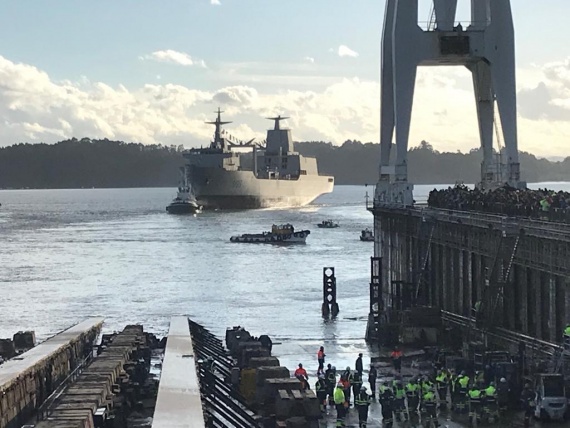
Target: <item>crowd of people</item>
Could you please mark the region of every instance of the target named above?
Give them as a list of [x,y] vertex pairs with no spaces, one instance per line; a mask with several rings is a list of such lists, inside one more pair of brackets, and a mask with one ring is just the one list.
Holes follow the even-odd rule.
[[[483,370],[469,374],[464,371],[458,373],[436,365],[431,375],[417,375],[404,382],[401,373],[403,353],[397,347],[389,354],[394,366],[393,376],[380,381],[377,390],[378,371],[371,362],[367,378],[370,390],[364,384],[363,355],[359,354],[355,362],[354,370],[349,367],[340,372],[330,364],[325,365],[325,354],[324,347],[320,347],[317,355],[318,365],[315,391],[323,413],[326,412],[327,406],[336,410],[336,427],[346,426],[346,420],[351,408],[355,408],[358,414],[360,428],[367,426],[369,406],[375,402],[380,403],[384,427],[391,428],[395,421],[409,421],[417,424],[420,418],[430,426],[439,427],[437,411],[450,409],[459,414],[468,414],[471,423],[481,423],[492,424],[499,421],[500,415],[508,406],[512,397],[510,386],[505,378],[495,379],[493,370],[488,366]],[[528,419],[532,413],[535,394],[527,383],[520,398]],[[294,374],[302,383],[304,389],[310,389],[308,373],[300,363]]]
[[514,216],[541,218],[552,220],[570,222],[570,192],[556,191],[545,189],[532,190],[528,189],[517,189],[506,185],[497,189],[484,191],[478,188],[471,189],[464,185],[458,185],[439,190],[435,189],[429,193],[428,202],[429,207],[467,211],[477,211]]

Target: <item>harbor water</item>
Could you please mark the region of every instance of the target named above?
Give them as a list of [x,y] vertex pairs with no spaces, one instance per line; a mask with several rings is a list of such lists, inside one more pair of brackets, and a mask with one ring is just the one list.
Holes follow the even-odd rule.
[[[373,193],[373,188],[361,186],[336,186],[333,193],[320,197],[312,204],[303,208],[205,212],[194,216],[167,215],[165,208],[175,194],[175,189],[165,188],[131,189],[0,190],[0,290],[1,294],[0,337],[11,337],[15,331],[32,329],[40,341],[88,316],[106,317],[105,330],[118,329],[129,323],[142,323],[147,331],[166,334],[170,315],[185,314],[221,336],[227,326],[244,325],[254,334],[268,334],[277,341],[296,339],[320,341],[325,338],[360,339],[364,336],[368,311],[369,275],[373,244],[359,241],[360,230],[373,225],[373,217],[365,208],[365,192]],[[298,229],[311,229],[306,245],[288,246],[229,243],[230,235],[265,231],[280,223],[291,223]],[[323,322],[320,312],[322,297],[322,269],[326,266],[335,267],[341,314],[334,326]],[[424,202],[432,186],[415,186],[415,198]],[[330,218],[341,225],[335,229],[318,229],[315,224]],[[567,189],[569,184],[547,183],[548,188]]]

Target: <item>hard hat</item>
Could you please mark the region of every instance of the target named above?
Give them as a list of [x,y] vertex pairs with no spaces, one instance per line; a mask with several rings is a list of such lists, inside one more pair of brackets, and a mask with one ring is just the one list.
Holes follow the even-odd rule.
[[343,383],[342,382],[338,382],[337,385],[337,387],[343,387]]
[[506,383],[507,382],[505,378],[504,377],[500,379],[501,384],[502,383]]

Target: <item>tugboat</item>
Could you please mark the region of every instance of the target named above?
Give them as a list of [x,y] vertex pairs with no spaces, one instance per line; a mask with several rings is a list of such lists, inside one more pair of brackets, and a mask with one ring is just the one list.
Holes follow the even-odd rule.
[[265,232],[258,234],[245,234],[237,236],[232,236],[230,239],[231,242],[246,243],[259,243],[282,244],[304,244],[308,235],[310,234],[310,230],[305,230],[295,231],[294,227],[290,224],[285,224],[283,225],[272,225],[271,231]]
[[373,242],[374,240],[374,235],[372,231],[369,229],[367,228],[361,231],[360,240],[363,241]]
[[334,220],[324,220],[320,223],[316,225],[320,228],[335,228],[339,227],[339,224],[332,221]]
[[186,179],[186,168],[182,167],[181,170],[181,181],[176,198],[166,207],[166,211],[171,214],[193,214],[202,212],[202,207],[198,204]]

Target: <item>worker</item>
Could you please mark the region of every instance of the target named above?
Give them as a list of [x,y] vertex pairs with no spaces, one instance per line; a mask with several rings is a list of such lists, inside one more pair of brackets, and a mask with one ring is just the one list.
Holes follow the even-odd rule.
[[323,373],[319,373],[317,382],[315,384],[315,390],[319,403],[321,412],[324,412],[326,407],[327,387],[325,377]]
[[484,418],[487,422],[492,423],[498,418],[497,393],[494,382],[491,382],[488,387],[484,391],[484,395],[482,401],[483,412]]
[[363,354],[359,352],[358,357],[355,362],[355,370],[360,373],[361,377],[363,373],[363,363],[362,358]]
[[531,389],[530,384],[526,383],[523,390],[521,394],[521,399],[524,411],[525,411],[524,422],[524,427],[529,427],[530,420],[533,415],[536,404],[536,393]]
[[405,391],[407,399],[408,409],[408,414],[410,419],[417,415],[418,408],[420,396],[419,397],[421,387],[418,383],[418,379],[412,379],[405,385]]
[[457,409],[459,413],[464,413],[466,409],[467,398],[468,394],[470,378],[467,375],[465,371],[462,371],[457,381],[457,385],[458,389],[457,394]]
[[350,406],[351,392],[351,388],[352,374],[349,367],[348,366],[341,376],[341,380],[343,383],[344,387],[345,399],[348,404],[349,408]]
[[436,378],[437,389],[439,398],[440,407],[443,411],[447,406],[448,381],[448,373],[444,370],[440,370]]
[[423,394],[422,399],[422,409],[426,416],[426,418],[429,422],[431,420],[436,427],[439,425],[437,421],[437,406],[436,397],[433,391],[430,390]]
[[371,395],[372,399],[376,400],[376,388],[377,374],[377,370],[374,366],[374,365],[370,364],[370,367],[368,376],[368,380],[370,385],[371,391]]
[[308,379],[308,375],[306,371],[301,363],[299,363],[297,368],[294,373],[294,376],[301,382],[303,391],[304,390],[309,389]]
[[564,330],[563,337],[563,344],[566,349],[570,349],[570,324],[568,324]]
[[325,356],[324,348],[325,347],[321,346],[317,354],[318,366],[317,374],[321,373],[324,370]]
[[358,412],[359,418],[359,428],[364,428],[367,426],[368,412],[371,399],[367,392],[366,386],[361,385],[359,392],[355,396],[355,406]]
[[401,361],[403,357],[403,353],[400,350],[398,346],[395,346],[394,350],[391,352],[390,356],[392,360],[395,371],[396,371],[401,374],[401,366],[402,362]]
[[383,425],[387,428],[391,428],[393,423],[394,397],[393,391],[390,386],[388,381],[384,381],[384,383],[380,386],[379,391],[379,401],[382,407],[382,411]]
[[335,387],[336,381],[336,367],[332,366],[329,364],[327,365],[327,369],[325,372],[325,379],[327,387],[327,394],[329,398],[329,405],[333,405],[334,400],[333,399],[333,392]]
[[408,420],[407,415],[405,411],[405,400],[406,394],[401,379],[396,379],[393,383],[393,390],[394,394],[393,407],[394,412],[397,421],[404,420]]
[[434,383],[430,380],[428,376],[424,376],[421,384],[422,390],[422,394],[424,394],[429,391],[435,392],[435,388],[436,390]]
[[470,389],[468,393],[469,399],[469,418],[472,425],[473,427],[480,418],[481,410],[482,392],[478,385],[473,385],[471,389]]
[[497,388],[497,396],[499,409],[501,412],[506,411],[508,407],[510,391],[510,387],[505,377],[501,378]]
[[345,418],[347,413],[347,409],[345,405],[346,401],[345,402],[344,386],[342,382],[339,382],[334,390],[333,394],[336,411],[337,415],[336,420],[336,427],[345,427]]
[[360,372],[355,370],[352,374],[352,379],[351,384],[353,389],[354,399],[356,401],[356,397],[359,393],[363,383],[362,376]]

